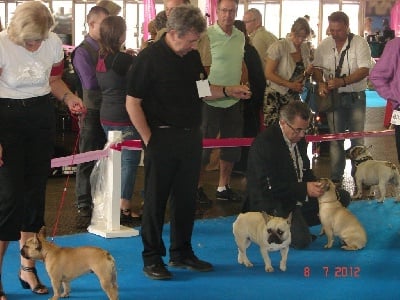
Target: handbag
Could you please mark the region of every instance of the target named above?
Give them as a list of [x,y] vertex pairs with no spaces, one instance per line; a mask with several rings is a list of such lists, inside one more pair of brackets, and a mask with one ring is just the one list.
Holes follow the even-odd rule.
[[334,91],[332,91],[326,95],[325,96],[321,96],[318,92],[318,90],[316,87],[314,93],[315,97],[315,101],[318,112],[326,112],[333,111],[335,107],[334,106]]
[[[318,112],[329,112],[334,110],[335,108],[335,98],[337,97],[338,91],[337,89],[331,90],[327,95],[323,96],[321,96],[318,92],[318,88],[314,89],[315,100]],[[344,51],[341,54],[341,56],[338,64],[335,70],[335,77],[337,78],[341,77],[341,72],[344,59],[345,56],[350,47],[350,44],[354,35],[354,34],[350,33],[348,36],[348,44]]]

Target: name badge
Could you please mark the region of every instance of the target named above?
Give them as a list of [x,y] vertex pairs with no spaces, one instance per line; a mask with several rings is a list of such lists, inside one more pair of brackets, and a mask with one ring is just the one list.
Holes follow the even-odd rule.
[[400,111],[398,110],[393,110],[392,116],[391,119],[391,124],[396,125],[400,125]]
[[197,88],[199,97],[201,98],[209,96],[211,96],[211,92],[210,87],[208,80],[200,80],[196,81]]

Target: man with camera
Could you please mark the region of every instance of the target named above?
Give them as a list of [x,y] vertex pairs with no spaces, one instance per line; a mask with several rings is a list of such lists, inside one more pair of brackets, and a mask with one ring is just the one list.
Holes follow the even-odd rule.
[[[342,133],[348,130],[351,132],[362,132],[364,129],[366,106],[366,97],[365,90],[367,87],[367,76],[371,67],[371,53],[367,41],[360,36],[350,33],[349,26],[349,18],[344,12],[338,11],[331,14],[328,18],[330,31],[331,35],[321,42],[315,52],[314,67],[313,75],[318,85],[318,92],[319,96],[326,96],[331,92],[333,97],[333,106],[327,113],[327,118],[329,127],[331,133]],[[340,187],[345,167],[345,161],[344,140],[332,141],[330,147],[331,169],[331,179]],[[363,144],[363,139],[351,139],[352,146]]]

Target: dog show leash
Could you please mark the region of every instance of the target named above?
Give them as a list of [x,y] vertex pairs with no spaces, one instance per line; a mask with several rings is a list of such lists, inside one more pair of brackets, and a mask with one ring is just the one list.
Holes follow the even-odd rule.
[[[61,211],[64,205],[65,198],[67,193],[67,189],[69,185],[70,175],[71,177],[71,172],[69,172],[67,176],[61,197],[59,206],[57,211],[55,223],[54,223],[52,232],[51,237],[51,241],[54,242],[54,238],[56,235],[58,228],[59,221],[61,216]],[[78,120],[79,129],[77,134],[73,151],[70,165],[74,165],[75,155],[77,154],[80,137],[80,133],[82,129],[84,123],[84,119],[86,115],[87,114],[83,113],[78,115],[72,114],[71,115],[72,119]]]

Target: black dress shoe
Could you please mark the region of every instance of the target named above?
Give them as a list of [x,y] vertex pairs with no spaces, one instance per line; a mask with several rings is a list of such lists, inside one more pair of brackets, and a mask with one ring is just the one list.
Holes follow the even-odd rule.
[[169,265],[169,266],[174,267],[181,268],[185,268],[191,270],[205,272],[212,271],[213,269],[213,265],[205,261],[203,261],[194,256],[194,257],[185,258],[181,259],[174,260],[170,260]]
[[155,280],[172,279],[172,274],[166,269],[164,264],[154,264],[152,265],[143,267],[143,271],[147,277],[148,277]]

